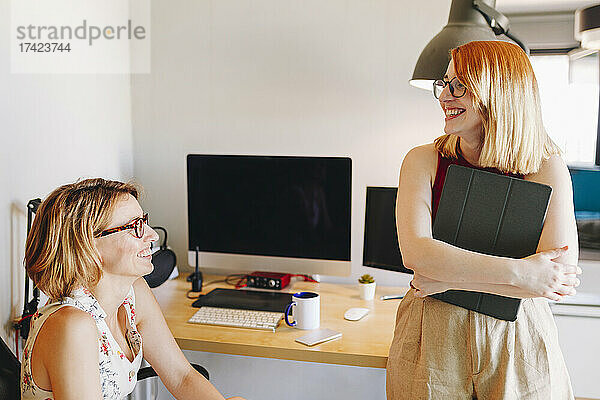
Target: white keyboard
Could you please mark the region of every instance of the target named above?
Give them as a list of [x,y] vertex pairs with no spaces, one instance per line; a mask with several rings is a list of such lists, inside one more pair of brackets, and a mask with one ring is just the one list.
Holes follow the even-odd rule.
[[193,323],[224,326],[266,330],[274,332],[279,322],[283,317],[284,313],[274,312],[235,309],[222,308],[203,306],[187,321]]

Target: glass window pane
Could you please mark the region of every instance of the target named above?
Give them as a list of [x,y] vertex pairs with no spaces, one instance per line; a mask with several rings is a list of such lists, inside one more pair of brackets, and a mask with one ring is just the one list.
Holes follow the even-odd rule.
[[548,133],[563,150],[566,162],[570,164],[593,164],[595,157],[599,100],[598,67],[598,56],[595,54],[570,62],[568,55],[532,56],[531,62],[537,78],[539,86],[544,124]]

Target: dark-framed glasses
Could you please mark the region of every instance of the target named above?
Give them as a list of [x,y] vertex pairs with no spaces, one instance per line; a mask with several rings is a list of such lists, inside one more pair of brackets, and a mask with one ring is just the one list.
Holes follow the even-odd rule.
[[443,90],[447,86],[449,86],[449,89],[452,96],[456,98],[459,98],[465,95],[466,91],[466,87],[455,77],[449,81],[442,79],[434,81],[433,86],[433,93],[435,98],[438,100]]
[[148,224],[149,219],[148,217],[148,213],[146,213],[141,217],[136,218],[129,223],[124,225],[108,229],[102,232],[98,237],[103,237],[115,233],[130,229],[133,229],[134,236],[137,238],[142,238],[144,235],[144,226]]

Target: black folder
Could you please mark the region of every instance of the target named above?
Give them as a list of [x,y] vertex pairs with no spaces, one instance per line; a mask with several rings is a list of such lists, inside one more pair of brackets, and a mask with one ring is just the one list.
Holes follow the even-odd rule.
[[[536,252],[552,190],[550,186],[452,164],[448,169],[433,227],[434,238],[464,249],[491,255],[515,258],[524,258]],[[503,320],[516,321],[521,299],[484,293],[458,290],[450,290],[432,296],[436,299]]]

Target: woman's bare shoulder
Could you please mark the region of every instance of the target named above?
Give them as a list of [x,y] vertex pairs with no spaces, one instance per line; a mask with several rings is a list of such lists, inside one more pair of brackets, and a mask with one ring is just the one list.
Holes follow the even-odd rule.
[[417,146],[411,149],[406,155],[405,160],[410,159],[408,160],[415,161],[424,161],[430,163],[433,161],[437,161],[437,155],[438,153],[433,143],[429,143],[423,145]]
[[149,299],[154,297],[152,292],[145,279],[143,277],[138,279],[133,283],[133,287],[136,299],[136,306],[140,302],[145,303]]
[[140,278],[135,281],[133,285],[135,296],[136,318],[136,324],[139,324],[150,317],[155,313],[160,312],[160,308],[153,293],[144,278]]
[[47,387],[55,394],[56,398],[66,398],[64,394],[69,394],[71,398],[101,399],[99,372],[99,333],[93,317],[88,313],[72,306],[64,306],[49,316],[41,328],[34,345],[32,356],[32,372],[36,380],[41,380],[43,387]]
[[559,185],[570,184],[570,175],[565,161],[558,155],[553,155],[548,158],[543,160],[542,164],[537,172],[526,176],[525,179],[531,181],[552,186]]
[[48,366],[53,365],[58,360],[62,361],[66,354],[87,354],[91,351],[97,353],[98,345],[98,332],[95,321],[89,313],[71,306],[64,306],[48,317],[38,333],[35,344],[35,354],[41,356],[44,364]]
[[428,178],[431,182],[435,177],[435,172],[437,165],[438,153],[433,143],[431,143],[415,147],[408,152],[403,161],[401,171],[401,175],[406,174],[415,175],[415,174],[424,176],[422,178]]
[[93,338],[96,339],[97,333],[96,323],[90,314],[78,308],[70,306],[64,306],[55,312],[47,318],[39,333],[50,339],[52,338],[60,340],[67,336],[82,335],[87,335],[94,333]]

